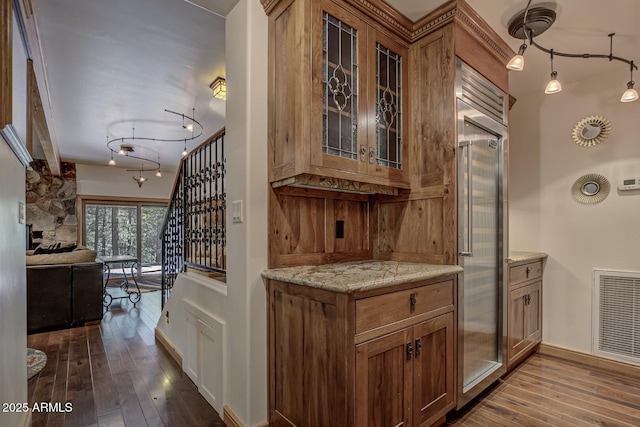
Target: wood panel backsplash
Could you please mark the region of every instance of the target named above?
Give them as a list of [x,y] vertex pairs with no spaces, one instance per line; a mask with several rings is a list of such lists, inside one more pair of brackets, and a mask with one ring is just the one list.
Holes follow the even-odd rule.
[[[269,268],[303,265],[310,265],[372,259],[371,228],[371,205],[368,195],[289,187],[274,189],[270,188],[270,228],[269,237],[270,257]],[[343,221],[343,237],[336,237],[336,221]]]

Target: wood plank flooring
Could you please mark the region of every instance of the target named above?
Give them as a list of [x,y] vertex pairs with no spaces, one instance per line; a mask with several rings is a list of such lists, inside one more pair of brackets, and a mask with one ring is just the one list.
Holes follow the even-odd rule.
[[115,300],[99,325],[89,326],[45,333],[29,335],[27,341],[29,347],[37,348],[46,352],[48,361],[43,370],[28,382],[28,396],[31,409],[36,402],[60,403],[63,408],[67,401],[73,405],[71,412],[32,412],[32,427],[59,426],[93,426],[102,427],[129,426],[133,427],[154,426],[224,426],[223,421],[198,392],[196,387],[164,349],[155,343],[154,329],[160,314],[160,292],[142,293],[142,300],[135,308],[128,300]]
[[638,376],[626,375],[551,356],[535,354],[505,378],[500,381],[474,404],[451,417],[446,426],[640,426],[640,367]]
[[[159,291],[142,294],[142,300],[136,309],[129,301],[115,301],[100,325],[83,327],[28,336],[28,346],[45,350],[49,360],[41,373],[29,381],[28,388],[30,407],[36,402],[72,402],[73,412],[33,412],[33,427],[50,426],[172,426],[225,426],[219,416],[198,393],[197,389],[163,348],[156,345],[153,332],[160,313]],[[551,356],[536,354],[488,391],[475,403],[458,413],[451,414],[446,426],[640,426],[640,367],[638,376],[622,374]]]

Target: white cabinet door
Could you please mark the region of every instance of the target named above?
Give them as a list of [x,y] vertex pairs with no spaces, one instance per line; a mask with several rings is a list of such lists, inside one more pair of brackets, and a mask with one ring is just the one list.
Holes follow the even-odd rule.
[[199,368],[198,359],[199,355],[198,348],[198,327],[198,320],[195,315],[188,311],[186,311],[186,344],[183,356],[182,363],[183,364],[182,369],[193,382],[197,385],[199,382]]
[[222,335],[221,329],[212,327],[198,319],[199,331],[199,362],[200,382],[197,384],[199,391],[221,416],[223,412],[222,391],[223,380]]

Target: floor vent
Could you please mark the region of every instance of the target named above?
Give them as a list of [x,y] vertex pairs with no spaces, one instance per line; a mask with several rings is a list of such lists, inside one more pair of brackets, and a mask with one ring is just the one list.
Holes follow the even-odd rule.
[[606,357],[636,364],[640,364],[640,272],[615,271],[607,270],[594,270],[593,339],[593,353]]

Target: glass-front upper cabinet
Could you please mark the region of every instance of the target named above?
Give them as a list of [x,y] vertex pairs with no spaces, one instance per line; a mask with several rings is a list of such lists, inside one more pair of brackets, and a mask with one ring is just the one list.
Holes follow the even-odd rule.
[[409,188],[407,154],[407,99],[408,44],[387,33],[369,17],[350,7],[330,0],[296,0],[282,4],[270,17],[270,106],[270,181],[274,187],[289,185],[317,186],[356,191],[393,194],[400,188]]
[[407,111],[408,107],[407,94],[404,88],[407,81],[407,48],[390,39],[378,31],[372,30],[370,34],[370,75],[371,89],[368,96],[373,100],[374,111],[370,135],[371,141],[369,151],[370,174],[402,181],[407,179],[407,169],[408,165],[407,154]]
[[312,164],[355,173],[367,174],[367,168],[364,161],[367,145],[366,73],[367,26],[364,22],[347,11],[331,2],[316,2],[321,4],[316,11],[314,23],[319,23],[321,30],[315,36],[316,44],[313,49],[314,69],[313,83],[319,86],[322,95],[310,102],[322,101],[319,117],[320,138],[315,139],[311,148]]
[[319,11],[321,18],[321,62],[320,67],[322,99],[321,152],[316,148],[312,148],[313,163],[319,166],[336,168],[367,175],[404,181],[406,168],[404,128],[405,102],[402,90],[406,77],[404,73],[407,49],[340,7],[326,0]]

